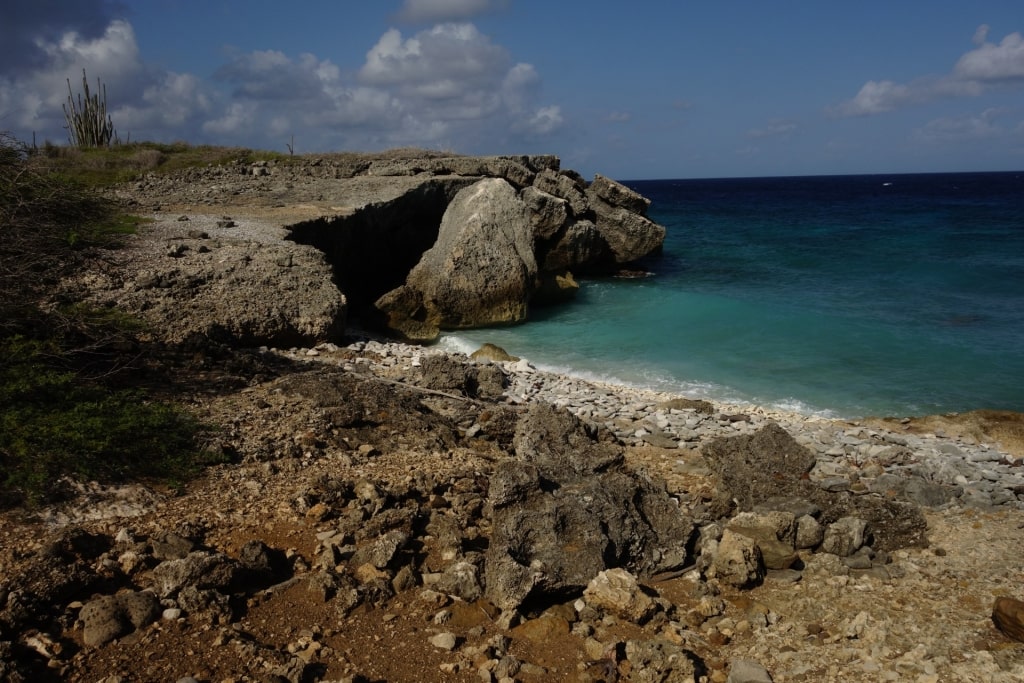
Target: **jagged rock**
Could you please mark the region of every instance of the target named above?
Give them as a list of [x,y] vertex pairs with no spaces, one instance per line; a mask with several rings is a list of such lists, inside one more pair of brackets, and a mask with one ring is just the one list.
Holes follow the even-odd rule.
[[760,548],[755,540],[747,536],[726,529],[723,534],[713,558],[712,565],[716,577],[725,582],[737,587],[744,587],[759,583],[765,577],[765,568]]
[[521,196],[529,211],[530,221],[535,239],[542,240],[549,240],[565,226],[570,217],[570,209],[567,201],[549,194],[532,186],[526,188],[522,191]]
[[153,569],[153,587],[161,598],[171,597],[184,587],[190,585],[197,588],[226,589],[235,580],[238,564],[226,555],[195,550],[184,558],[164,561]]
[[611,206],[620,207],[645,217],[651,201],[629,188],[600,174],[596,174],[594,179],[589,188],[589,193],[596,196]]
[[593,221],[585,218],[572,223],[545,248],[538,253],[542,272],[559,272],[576,270],[583,272],[598,270],[608,262],[606,244]]
[[[630,263],[660,250],[665,238],[665,228],[627,208],[609,203],[592,186],[586,192],[596,217],[595,224],[601,237],[607,245],[614,264],[619,265]],[[623,192],[635,194],[623,187]]]
[[813,516],[805,514],[800,517],[796,520],[796,529],[795,547],[798,549],[808,549],[816,547],[822,542],[824,535],[824,528]]
[[153,558],[159,561],[171,559],[180,559],[185,557],[196,548],[195,542],[171,531],[155,535],[150,541]]
[[430,354],[421,359],[419,384],[434,390],[458,394],[473,398],[487,398],[492,399],[501,396],[505,388],[506,378],[501,368],[493,364],[464,363],[446,354]]
[[650,640],[628,640],[625,645],[625,656],[630,665],[630,680],[640,683],[690,683],[697,679],[697,671],[695,667],[696,655],[675,644],[663,639],[654,639]]
[[[181,246],[194,247],[181,252],[177,258],[149,259],[149,266],[120,279],[124,286],[93,292],[94,298],[101,303],[114,305],[143,319],[167,341],[180,342],[195,334],[239,346],[308,346],[340,337],[344,330],[347,312],[346,299],[334,283],[330,266],[321,252],[311,247],[268,237],[264,243],[247,240],[184,240]],[[152,245],[143,240],[135,249],[143,250]]]
[[423,256],[407,277],[405,287],[399,295],[381,297],[375,306],[385,315],[390,330],[412,339],[406,325],[407,319],[415,323],[417,339],[426,340],[436,338],[437,330],[431,338],[423,335],[422,322],[436,320],[439,329],[456,329],[522,321],[526,318],[527,304],[537,270],[532,244],[532,233],[525,206],[509,183],[497,178],[483,180],[459,192],[446,211],[440,227],[437,242]]
[[751,510],[755,504],[779,495],[799,495],[800,481],[816,464],[815,454],[799,444],[781,427],[774,423],[770,423],[753,434],[712,440],[703,449],[708,464],[722,481],[730,497],[737,500],[740,510]]
[[998,629],[1010,638],[1024,642],[1024,602],[1013,598],[1005,597],[999,597],[994,601],[992,619]]
[[765,568],[775,570],[788,569],[798,558],[795,549],[796,525],[792,512],[774,512],[764,513],[741,513],[732,518],[726,526],[731,531],[748,537],[755,541],[760,551]]
[[538,190],[566,201],[571,211],[574,216],[581,216],[587,213],[590,208],[583,184],[565,174],[550,170],[544,170],[537,174],[532,184]]
[[642,591],[634,575],[622,568],[613,568],[599,573],[587,586],[583,593],[584,600],[591,606],[606,611],[635,623],[642,623],[656,610],[656,603]]
[[288,573],[287,561],[283,552],[270,547],[258,540],[249,540],[240,550],[238,560],[244,572],[244,577],[247,581],[259,584],[269,583],[285,577]]
[[154,594],[147,592],[127,592],[114,595],[103,596],[91,601],[83,606],[78,617],[83,623],[83,642],[89,646],[98,647],[157,620],[161,613],[159,600]]
[[927,524],[919,507],[904,501],[882,499],[875,496],[850,496],[848,492],[826,492],[805,478],[816,461],[816,456],[775,423],[769,423],[752,434],[714,439],[702,447],[706,462],[722,483],[720,494],[724,499],[736,501],[741,511],[783,505],[786,499],[821,510],[819,522],[827,525],[843,517],[856,517],[867,522],[871,529],[876,549],[889,550],[902,547],[927,545]]
[[643,475],[624,468],[622,449],[609,441],[602,441],[577,418],[565,410],[534,403],[520,420],[513,440],[515,456],[498,463],[489,485],[493,533],[486,554],[486,596],[503,610],[513,610],[531,595],[577,595],[600,572],[611,567],[624,567],[642,576],[685,564],[686,547],[693,534],[693,523],[681,513],[664,488]]
[[369,544],[359,548],[351,558],[350,563],[354,566],[369,564],[378,569],[384,569],[393,561],[397,553],[409,542],[409,535],[403,531],[393,530],[376,539]]
[[479,581],[477,568],[473,563],[463,561],[455,563],[448,567],[439,578],[434,587],[438,591],[459,598],[468,602],[474,602],[483,595]]
[[867,525],[864,520],[851,517],[844,517],[829,525],[825,530],[821,550],[842,557],[848,557],[861,548],[866,539]]
[[225,593],[211,589],[202,589],[189,585],[182,588],[178,594],[176,601],[179,607],[185,612],[191,615],[202,615],[210,621],[225,623],[230,620],[232,613],[229,598]]

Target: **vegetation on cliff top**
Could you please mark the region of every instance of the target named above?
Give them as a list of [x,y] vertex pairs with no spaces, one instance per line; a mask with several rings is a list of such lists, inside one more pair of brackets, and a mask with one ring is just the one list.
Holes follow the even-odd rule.
[[54,167],[52,156],[42,158],[9,136],[0,134],[0,457],[0,505],[41,503],[59,494],[68,477],[114,482],[146,477],[172,483],[183,481],[203,462],[194,441],[203,428],[192,416],[171,404],[152,400],[142,389],[131,385],[131,363],[145,352],[138,340],[139,324],[115,311],[91,309],[57,293],[60,280],[83,266],[98,246],[111,246],[137,223],[84,182],[75,162]]

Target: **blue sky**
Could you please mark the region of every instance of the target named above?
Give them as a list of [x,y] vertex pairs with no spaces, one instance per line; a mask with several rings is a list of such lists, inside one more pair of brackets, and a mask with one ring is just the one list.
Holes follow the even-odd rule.
[[67,142],[61,105],[67,100],[67,77],[78,92],[83,67],[107,86],[109,108],[121,139],[238,145],[285,152],[294,135],[295,152],[370,151],[409,145],[472,154],[553,153],[586,176],[599,172],[621,179],[1024,169],[1024,7],[1019,0],[806,2],[639,0],[633,2],[546,0],[127,0],[6,0],[0,25],[0,128],[24,140]]

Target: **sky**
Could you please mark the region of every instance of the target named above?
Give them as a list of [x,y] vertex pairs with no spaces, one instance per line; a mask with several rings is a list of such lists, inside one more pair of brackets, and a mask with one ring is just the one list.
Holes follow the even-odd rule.
[[4,0],[0,16],[0,128],[25,142],[67,144],[63,104],[82,89],[83,68],[94,91],[98,78],[106,88],[108,110],[121,140],[228,145],[295,153],[422,148],[466,154],[557,154],[564,168],[621,179],[735,177],[870,173],[1023,170],[1024,158],[1024,6],[1020,0],[859,0],[855,3],[796,0],[633,0],[199,0]]

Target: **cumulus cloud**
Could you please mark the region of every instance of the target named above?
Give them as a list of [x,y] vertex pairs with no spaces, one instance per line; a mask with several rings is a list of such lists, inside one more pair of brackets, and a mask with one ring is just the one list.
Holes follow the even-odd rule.
[[456,21],[463,21],[502,9],[508,5],[507,0],[406,0],[396,16],[399,21],[409,23],[440,23]]
[[[461,151],[482,152],[551,134],[564,126],[564,116],[559,105],[540,102],[541,78],[532,64],[514,61],[508,51],[471,23],[439,23],[406,37],[396,29],[387,30],[368,50],[362,64],[340,65],[310,52],[296,55],[269,48],[231,55],[208,82],[192,74],[173,72],[145,63],[130,22],[104,16],[104,25],[61,23],[62,31],[46,25],[33,33],[32,57],[18,69],[0,63],[0,130],[10,130],[20,137],[37,132],[57,140],[64,138],[62,105],[67,97],[67,77],[77,93],[83,68],[87,69],[92,88],[98,76],[107,87],[109,111],[122,138],[154,140],[183,139],[195,142],[280,147],[292,134],[304,149],[376,149],[394,145],[449,146],[456,140]],[[407,2],[404,9],[420,16],[464,16],[500,7],[500,2]],[[99,1],[82,0],[82,4],[98,12]]]
[[1024,37],[1019,33],[1008,34],[998,45],[987,41],[989,26],[981,25],[975,33],[973,39],[977,47],[961,56],[950,73],[937,77],[925,77],[906,83],[898,83],[887,80],[866,82],[854,97],[828,110],[834,115],[844,117],[873,115],[946,97],[977,96],[996,86],[1024,86]]
[[92,34],[72,29],[47,39],[41,32],[34,41],[35,57],[21,70],[9,70],[0,77],[0,126],[17,132],[38,131],[48,138],[64,127],[63,107],[69,94],[68,80],[76,98],[82,90],[82,72],[86,70],[90,88],[95,91],[99,79],[106,88],[108,109],[120,134],[154,135],[159,127],[183,125],[190,116],[208,107],[211,102],[194,77],[147,68],[143,63],[132,26],[124,20],[114,19],[100,32]]
[[38,46],[58,42],[65,34],[72,33],[87,41],[100,38],[113,20],[117,5],[106,0],[35,0],[31,2],[6,3],[0,16],[0,76],[10,76],[28,69],[44,67],[47,63],[47,55],[40,50]]

